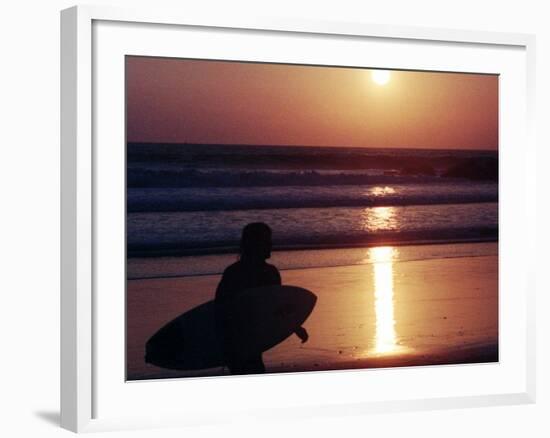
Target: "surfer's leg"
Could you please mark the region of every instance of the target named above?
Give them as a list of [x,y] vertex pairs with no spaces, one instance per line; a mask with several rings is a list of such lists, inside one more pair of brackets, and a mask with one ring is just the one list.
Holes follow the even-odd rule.
[[237,375],[248,374],[249,372],[247,369],[247,363],[246,359],[242,357],[242,355],[235,354],[233,351],[226,351],[226,363],[229,370],[232,375]]
[[236,362],[231,362],[227,364],[227,366],[229,370],[232,375],[239,375],[248,374],[251,372],[248,370],[247,363],[245,362],[238,362],[234,361]]
[[254,374],[265,373],[265,366],[262,359],[262,355],[260,353],[260,355],[250,358],[247,362],[247,367],[248,371],[250,374]]
[[236,375],[252,374],[256,374],[265,373],[265,366],[263,362],[261,354],[258,356],[251,357],[237,361],[237,360],[228,361],[227,365],[231,374]]

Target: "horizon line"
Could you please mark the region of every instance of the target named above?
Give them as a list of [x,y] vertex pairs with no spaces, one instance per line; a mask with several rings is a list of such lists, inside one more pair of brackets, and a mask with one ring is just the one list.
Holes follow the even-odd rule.
[[285,147],[308,148],[337,148],[360,149],[389,149],[412,150],[449,151],[468,151],[491,152],[499,152],[499,146],[495,149],[486,149],[442,147],[432,148],[412,146],[413,147],[385,146],[368,146],[328,145],[307,145],[285,144],[262,144],[240,143],[211,143],[189,142],[156,141],[131,141],[127,140],[125,144],[153,144],[174,145],[219,146],[233,146],[256,147]]

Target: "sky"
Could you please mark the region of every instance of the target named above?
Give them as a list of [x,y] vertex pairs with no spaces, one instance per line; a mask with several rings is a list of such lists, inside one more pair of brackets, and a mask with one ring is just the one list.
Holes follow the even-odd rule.
[[497,150],[498,146],[498,75],[387,70],[377,83],[371,69],[178,59],[128,56],[126,60],[127,138],[128,142],[149,142],[272,145],[376,147]]

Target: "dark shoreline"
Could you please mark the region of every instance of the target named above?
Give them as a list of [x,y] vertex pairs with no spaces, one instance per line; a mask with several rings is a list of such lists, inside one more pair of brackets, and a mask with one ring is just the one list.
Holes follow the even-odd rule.
[[[466,345],[454,349],[426,351],[415,353],[376,356],[334,363],[318,361],[298,367],[293,364],[283,364],[273,365],[267,364],[267,374],[278,374],[304,372],[350,371],[401,368],[425,366],[450,366],[499,363],[499,350],[498,341],[481,345]],[[191,372],[181,371],[181,374],[174,370],[167,371],[165,375],[161,372],[156,375],[138,376],[140,375],[127,376],[128,381],[137,381],[161,379],[188,378],[217,377],[229,375],[226,369],[221,372],[219,367],[214,369]]]
[[[295,250],[352,248],[382,246],[400,246],[419,245],[465,243],[498,242],[498,228],[489,228],[478,231],[477,235],[472,235],[471,230],[443,230],[437,235],[433,235],[428,239],[419,239],[412,236],[403,236],[403,232],[399,237],[383,235],[359,239],[355,236],[349,236],[352,238],[342,240],[342,236],[335,237],[331,242],[329,238],[322,243],[311,241],[305,241],[295,244],[274,243],[273,251],[291,251]],[[187,256],[194,256],[239,253],[238,242],[220,242],[208,247],[192,247],[177,243],[155,248],[140,247],[136,246],[127,248],[127,258],[141,258]]]

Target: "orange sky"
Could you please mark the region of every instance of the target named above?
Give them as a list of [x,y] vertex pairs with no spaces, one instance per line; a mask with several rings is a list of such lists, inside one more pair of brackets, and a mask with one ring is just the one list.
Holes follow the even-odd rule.
[[469,149],[498,149],[498,77],[493,75],[393,71],[387,85],[378,85],[372,79],[371,70],[361,69],[230,62],[205,61],[144,57],[127,57],[126,65],[127,85],[127,141],[157,142],[334,146]]

